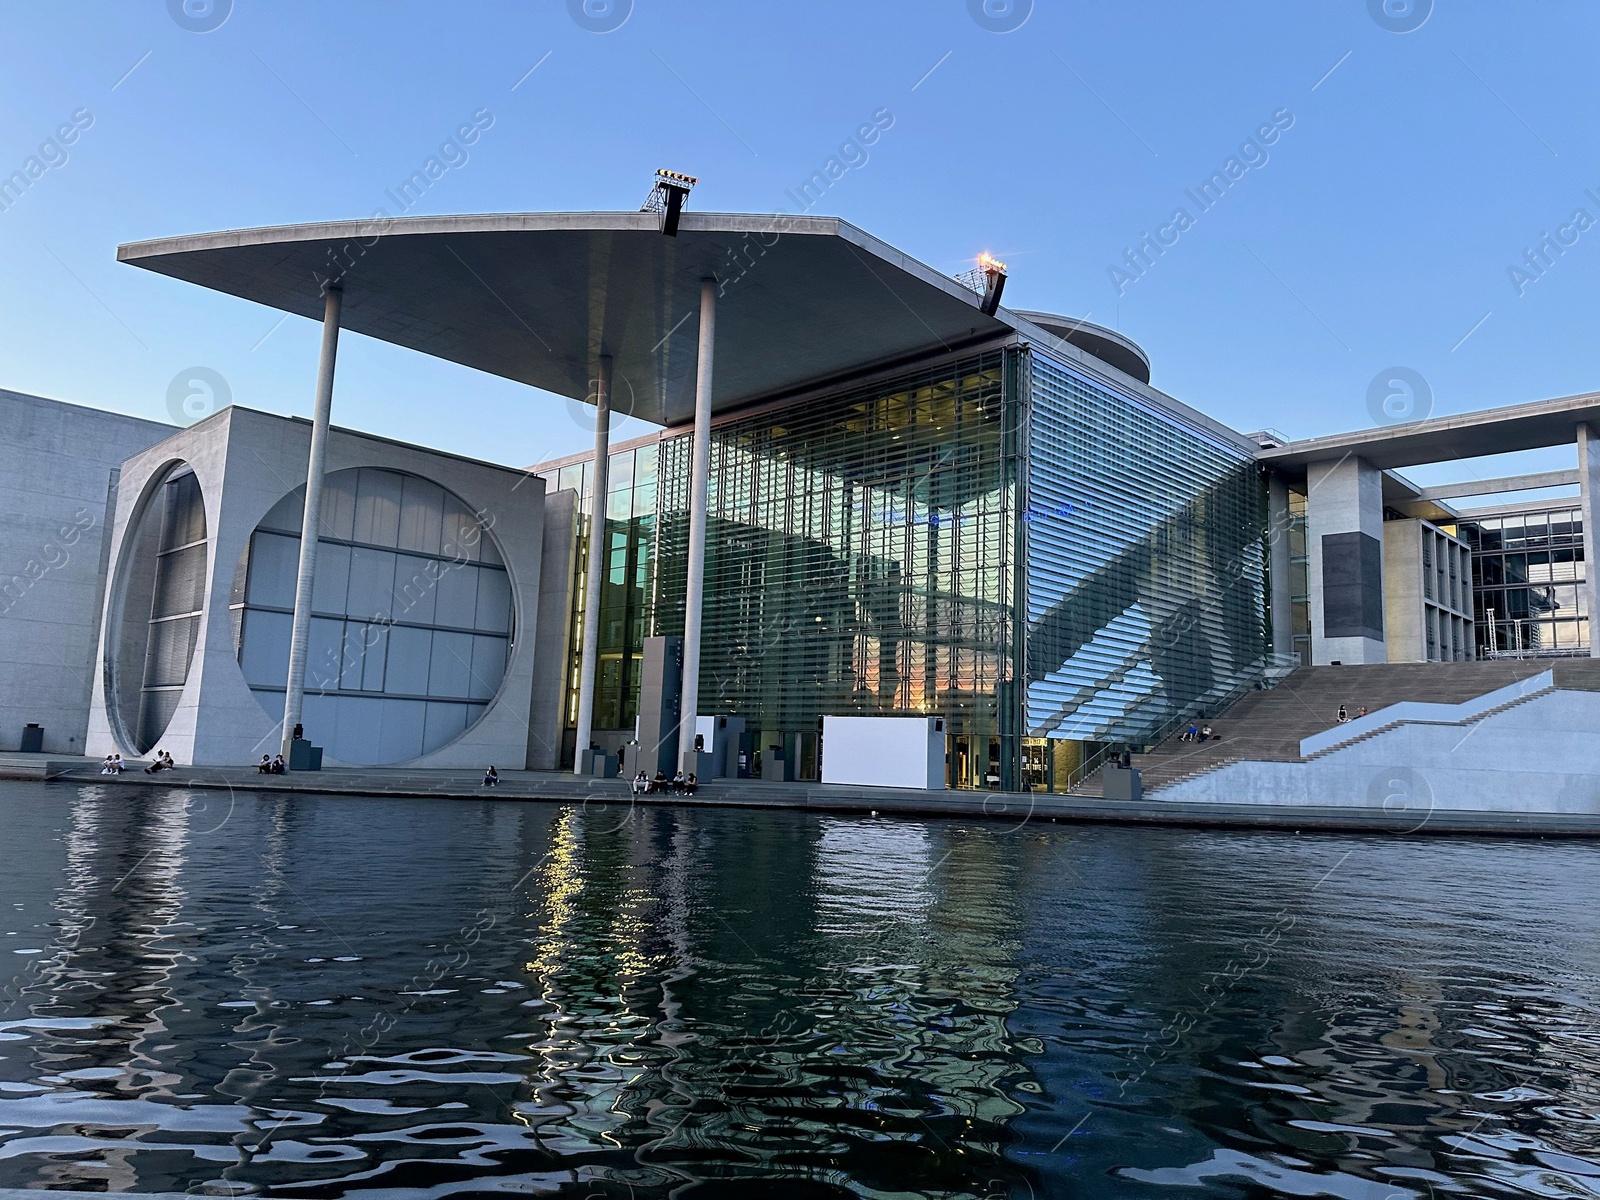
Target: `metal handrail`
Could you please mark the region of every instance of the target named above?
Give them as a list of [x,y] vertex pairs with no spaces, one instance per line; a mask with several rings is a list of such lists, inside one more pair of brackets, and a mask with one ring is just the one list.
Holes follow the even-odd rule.
[[[1265,656],[1255,673],[1218,699],[1194,702],[1154,731],[1145,746],[1157,746],[1182,725],[1192,720],[1201,708],[1228,708],[1248,692],[1256,690],[1274,668],[1287,667],[1292,668],[1300,664],[1300,656],[1296,654]],[[1066,791],[1070,792],[1104,764],[1111,755],[1121,752],[1113,749],[1115,743],[1108,743],[1067,776]],[[1277,686],[1275,681],[1269,686]]]

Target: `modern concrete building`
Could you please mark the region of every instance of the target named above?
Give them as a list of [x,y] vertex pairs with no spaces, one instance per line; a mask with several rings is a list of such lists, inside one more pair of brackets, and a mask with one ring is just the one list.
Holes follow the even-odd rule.
[[1384,623],[1388,662],[1445,662],[1470,661],[1474,656],[1471,551],[1466,543],[1429,522],[1418,518],[1387,521],[1383,529]]
[[[542,556],[547,523],[543,482],[516,471],[334,428],[328,433],[303,710],[304,724],[331,764],[554,767],[557,735],[548,703],[534,716],[533,697],[559,688],[559,658],[547,658],[548,678],[536,678],[540,621],[565,622],[566,592],[544,587]],[[123,463],[106,567],[107,587],[87,740],[88,753],[147,754],[160,746],[184,764],[247,764],[279,749],[299,558],[311,423],[230,407],[134,455]],[[561,573],[570,533],[557,518],[553,532]]]
[[[1591,451],[1600,421],[1600,394],[1592,393],[1267,446],[1258,455],[1263,466],[1286,481],[1286,525],[1292,529],[1290,563],[1295,648],[1307,663],[1367,663],[1511,657],[1600,656],[1600,645],[1589,633],[1596,581],[1583,565],[1596,554],[1591,513],[1600,460]],[[1402,469],[1554,447],[1571,447],[1576,468],[1490,478],[1466,476],[1458,482],[1420,487],[1398,474]],[[1433,573],[1421,568],[1429,544],[1415,525],[1429,523],[1446,543],[1433,542]],[[1452,591],[1450,569],[1464,579],[1471,568],[1472,602]],[[1511,493],[1536,497],[1486,506],[1480,501]]]
[[[322,322],[323,338],[311,422],[230,409],[182,432],[153,428],[120,451],[104,598],[72,652],[95,664],[80,721],[92,753],[166,748],[184,762],[249,762],[286,745],[297,723],[334,763],[585,767],[587,746],[613,751],[633,739],[640,714],[677,732],[669,759],[696,765],[695,729],[746,728],[749,760],[799,779],[818,777],[826,716],[941,719],[950,787],[1066,789],[1107,745],[1143,746],[1306,663],[1443,662],[1511,653],[1589,652],[1591,425],[1600,426],[1600,397],[1587,396],[1301,441],[1234,431],[1153,387],[1148,356],[1119,333],[1066,317],[1001,307],[1004,267],[989,260],[967,278],[948,278],[836,218],[647,213],[422,217],[237,231],[122,246],[122,261]],[[333,427],[337,339],[346,329],[438,356],[594,407],[595,449],[519,472]],[[1563,442],[1576,446],[1578,470],[1424,489],[1397,473],[1407,466]],[[1549,485],[1578,492],[1538,511],[1456,509],[1450,499]],[[652,421],[660,432],[613,446],[612,410]],[[647,647],[672,649],[648,677]]]
[[8,391],[0,395],[0,572],[0,749],[20,749],[27,724],[39,725],[42,750],[58,754],[84,753],[90,697],[96,673],[94,654],[110,543],[107,537],[108,514],[117,505],[121,463],[174,431],[172,426]]

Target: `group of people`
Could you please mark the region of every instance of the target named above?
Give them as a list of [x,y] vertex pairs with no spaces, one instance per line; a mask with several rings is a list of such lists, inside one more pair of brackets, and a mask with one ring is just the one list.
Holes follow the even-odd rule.
[[631,782],[632,795],[658,794],[695,795],[698,785],[697,776],[693,773],[686,774],[680,769],[669,780],[664,771],[658,770],[653,778],[648,776],[640,769]]
[[[175,769],[176,763],[166,751],[158,750],[155,756],[144,769],[145,773],[152,774],[167,770]],[[101,775],[119,775],[125,772],[126,765],[121,755],[116,753],[106,755],[102,760]]]
[[1354,718],[1350,715],[1345,705],[1341,704],[1338,708],[1337,713],[1337,719],[1338,723],[1346,723],[1353,719],[1358,719],[1367,715],[1368,709],[1364,706],[1360,706],[1355,714]]
[[279,775],[286,774],[286,766],[281,753],[275,756],[263,755],[257,766],[258,773]]
[[1180,736],[1180,741],[1187,742],[1204,742],[1216,738],[1213,728],[1209,723],[1202,727],[1191,722]]

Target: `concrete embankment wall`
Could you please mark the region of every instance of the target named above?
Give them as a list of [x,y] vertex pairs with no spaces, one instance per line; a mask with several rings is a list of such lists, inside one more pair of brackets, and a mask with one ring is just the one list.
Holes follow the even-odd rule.
[[1443,810],[1600,814],[1600,692],[1553,690],[1476,721],[1453,724],[1406,723],[1304,762],[1235,762],[1150,793],[1153,800],[1240,804],[1381,807],[1391,812]]

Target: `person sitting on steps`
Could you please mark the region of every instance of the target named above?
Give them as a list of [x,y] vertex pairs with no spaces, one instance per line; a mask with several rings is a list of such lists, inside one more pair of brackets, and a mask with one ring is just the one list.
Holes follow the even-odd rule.
[[483,779],[482,786],[487,787],[495,787],[499,786],[500,780],[496,767],[492,764],[487,770]]

